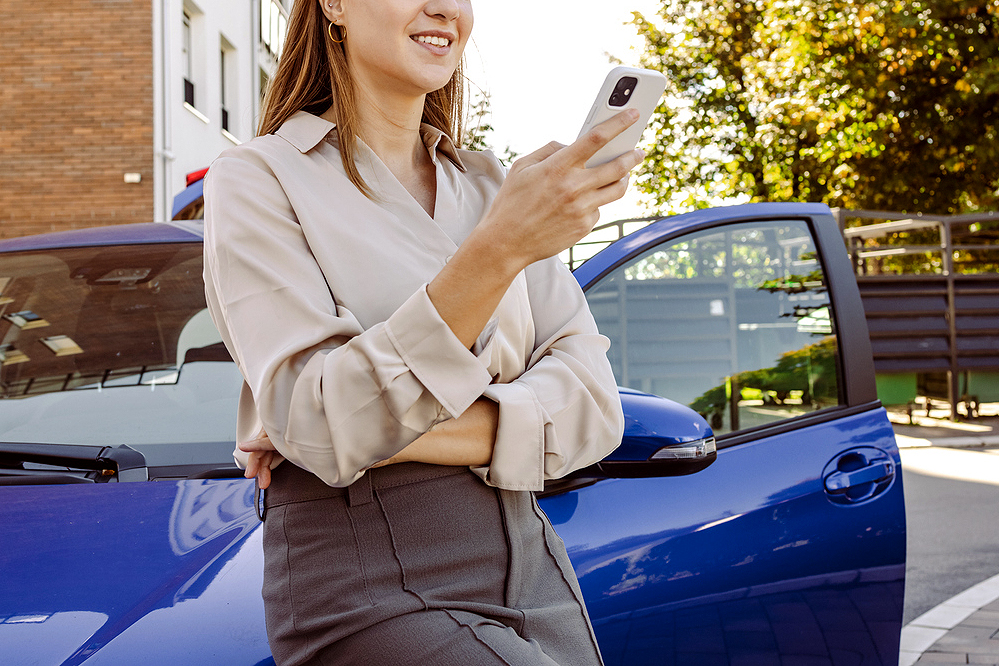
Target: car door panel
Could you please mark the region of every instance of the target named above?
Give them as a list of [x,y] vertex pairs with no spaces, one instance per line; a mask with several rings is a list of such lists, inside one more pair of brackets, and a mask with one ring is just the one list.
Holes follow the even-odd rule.
[[[869,501],[848,507],[829,500],[821,474],[827,463],[858,443],[884,451],[898,467],[899,459],[892,432],[881,408],[867,412],[721,450],[714,465],[691,476],[665,478],[607,480],[572,493],[542,500],[570,554],[608,664],[684,664],[684,660],[726,654],[724,664],[766,654],[817,658],[814,663],[850,663],[842,654],[867,654],[864,663],[895,663],[901,613],[905,538],[901,476],[896,474],[888,490]],[[700,638],[676,631],[696,619]],[[802,635],[814,635],[819,641],[801,641]]]
[[[598,324],[616,345],[643,343],[642,351],[617,349],[616,373],[629,368],[629,385],[673,398],[668,391],[678,391],[687,403],[696,402],[729,366],[729,379],[711,390],[722,396],[727,432],[719,436],[716,462],[688,476],[606,480],[540,501],[568,547],[607,664],[897,664],[901,623],[905,552],[904,504],[899,455],[887,415],[873,396],[873,372],[863,366],[866,328],[857,328],[859,299],[837,230],[822,207],[786,205],[737,207],[665,220],[623,242],[617,251],[591,259],[577,275],[589,295],[601,278],[661,245],[682,241],[686,232],[725,232],[726,225],[796,218],[808,224],[825,277],[819,292],[831,303],[831,312],[804,289],[779,294],[784,313],[770,314],[762,292],[784,289],[787,276],[756,288],[735,289],[731,271],[658,290],[655,296],[642,296],[659,276],[648,273],[627,284],[633,315],[615,318],[614,291],[591,301]],[[787,358],[817,330],[836,338],[825,369],[812,374],[796,408],[771,372],[761,400],[748,400],[740,382],[763,381],[746,358]],[[714,317],[690,315],[698,293]],[[836,365],[835,385],[821,386],[822,372]],[[787,232],[774,247],[800,241]],[[758,414],[777,414],[770,420],[752,421]],[[645,354],[659,367],[646,367]],[[666,342],[654,343],[657,329]],[[734,332],[727,344],[723,330]]]
[[[864,655],[863,663],[892,664],[897,658],[904,572],[905,529],[901,475],[895,474],[889,489],[866,502],[847,506],[829,500],[821,474],[828,463],[859,443],[883,451],[897,467],[899,460],[890,427],[881,408],[722,450],[712,466],[690,476],[642,479],[611,479],[541,502],[567,546],[608,664],[668,664],[723,655],[725,664],[769,654],[818,659],[812,663],[850,663],[847,654]],[[677,631],[696,620],[697,636]]]

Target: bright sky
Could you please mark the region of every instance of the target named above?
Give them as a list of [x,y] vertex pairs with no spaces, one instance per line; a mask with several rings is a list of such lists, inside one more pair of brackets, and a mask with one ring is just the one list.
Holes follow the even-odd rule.
[[[607,54],[615,55],[626,65],[636,66],[639,53],[631,48],[640,45],[634,27],[626,24],[635,10],[652,17],[658,4],[655,0],[625,0],[621,3],[595,0],[488,0],[474,3],[475,21],[471,43],[466,49],[467,73],[472,82],[491,94],[492,125],[496,129],[488,138],[499,154],[508,146],[523,156],[553,140],[568,144],[574,140],[601,83],[611,67]],[[634,196],[624,199],[601,210],[601,222],[640,215]]]

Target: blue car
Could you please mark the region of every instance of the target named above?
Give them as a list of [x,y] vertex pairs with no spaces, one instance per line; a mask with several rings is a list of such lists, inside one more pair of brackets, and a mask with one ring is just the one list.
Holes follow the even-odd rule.
[[[891,427],[876,396],[870,344],[859,295],[839,231],[827,207],[813,204],[759,204],[700,211],[657,221],[609,246],[575,270],[601,331],[613,341],[610,354],[626,415],[625,441],[606,461],[549,484],[539,501],[568,547],[607,666],[656,664],[897,665],[906,554],[901,464]],[[231,458],[240,377],[204,307],[201,222],[187,220],[66,232],[0,242],[0,574],[0,664],[32,664],[271,664],[260,597],[262,553],[253,482],[242,479]]]

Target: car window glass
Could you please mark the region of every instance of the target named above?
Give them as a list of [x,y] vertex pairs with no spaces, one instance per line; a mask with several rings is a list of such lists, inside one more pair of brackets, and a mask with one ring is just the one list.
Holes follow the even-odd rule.
[[619,385],[667,397],[690,406],[707,418],[717,434],[746,429],[839,404],[837,347],[826,284],[807,223],[792,220],[740,224],[699,232],[668,241],[636,257],[605,276],[586,295],[600,331],[612,340],[609,356]]
[[230,462],[235,434],[235,418],[241,378],[207,312],[202,277],[202,245],[198,243],[157,244],[67,248],[0,255],[0,441],[118,446],[124,443],[143,452],[149,465],[171,465]]

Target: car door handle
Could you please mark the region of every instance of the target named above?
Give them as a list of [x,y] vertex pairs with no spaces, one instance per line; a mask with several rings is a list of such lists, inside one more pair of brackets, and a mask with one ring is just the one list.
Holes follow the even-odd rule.
[[895,460],[886,452],[875,447],[856,447],[840,454],[826,465],[822,475],[824,490],[828,499],[837,504],[854,505],[871,499],[887,490],[893,483],[897,467]]
[[836,471],[824,478],[826,490],[831,493],[845,493],[849,488],[868,483],[879,483],[892,477],[894,465],[889,461],[880,461],[865,467],[848,472]]

